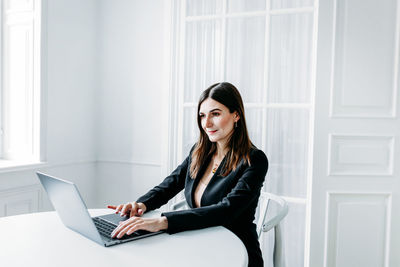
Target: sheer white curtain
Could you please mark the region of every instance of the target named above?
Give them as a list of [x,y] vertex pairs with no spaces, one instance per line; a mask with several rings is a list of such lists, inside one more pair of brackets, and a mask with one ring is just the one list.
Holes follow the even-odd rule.
[[[197,101],[201,92],[215,82],[226,81],[233,83],[240,91],[244,100],[249,131],[253,143],[267,154],[270,164],[264,190],[286,197],[290,207],[289,214],[283,223],[285,254],[287,266],[292,267],[302,266],[304,261],[307,199],[308,194],[307,189],[308,177],[310,130],[310,111],[312,107],[312,67],[314,25],[314,0],[175,0],[173,6],[173,15],[179,17],[175,21],[174,39],[177,47],[172,64],[175,71],[172,82],[178,89],[178,106],[175,125],[181,138],[176,139],[180,157],[177,162],[186,156],[199,135],[195,119]],[[272,266],[271,257],[272,234],[265,234],[262,241],[262,247],[266,266]]]

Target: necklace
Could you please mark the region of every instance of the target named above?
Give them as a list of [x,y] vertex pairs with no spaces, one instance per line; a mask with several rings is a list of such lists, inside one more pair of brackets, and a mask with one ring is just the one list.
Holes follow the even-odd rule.
[[213,158],[214,164],[214,168],[213,166],[212,170],[213,175],[217,170],[220,163],[215,163],[215,155]]
[[219,165],[216,163],[215,162],[214,167],[212,170],[212,173],[215,173]]

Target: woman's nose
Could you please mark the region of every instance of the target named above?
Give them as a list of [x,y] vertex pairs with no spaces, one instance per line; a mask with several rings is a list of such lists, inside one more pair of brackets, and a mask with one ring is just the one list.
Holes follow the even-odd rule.
[[212,126],[212,122],[210,118],[208,117],[206,117],[205,127],[206,126],[208,128]]

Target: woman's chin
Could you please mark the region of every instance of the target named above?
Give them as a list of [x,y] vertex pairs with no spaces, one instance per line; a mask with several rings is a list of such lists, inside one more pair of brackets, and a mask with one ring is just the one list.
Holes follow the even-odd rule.
[[212,142],[217,142],[218,140],[219,139],[211,136],[209,136],[209,141]]

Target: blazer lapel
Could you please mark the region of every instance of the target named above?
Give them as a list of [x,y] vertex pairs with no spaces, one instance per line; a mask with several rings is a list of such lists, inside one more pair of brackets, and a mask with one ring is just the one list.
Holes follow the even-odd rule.
[[206,160],[205,164],[202,165],[195,179],[188,178],[191,180],[187,183],[188,189],[187,192],[185,187],[185,194],[186,200],[189,206],[189,207],[194,208],[194,193],[200,180],[211,159],[211,156],[209,156]]
[[220,173],[225,164],[226,156],[225,156],[218,167],[216,171],[211,178],[203,193],[201,198],[200,201],[201,206],[203,206],[203,199],[207,199],[207,196],[206,196],[208,193],[213,187],[216,180],[220,179]]
[[193,188],[195,188],[195,183],[197,179],[193,179],[189,177],[187,184],[185,188],[185,196],[187,203],[188,204],[190,208],[192,208],[194,207],[193,202],[194,201],[193,196]]

